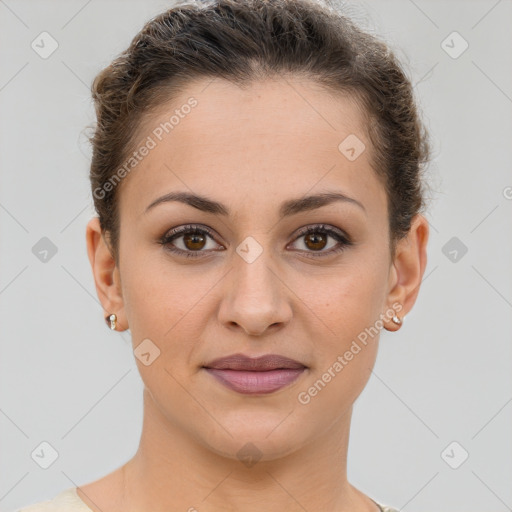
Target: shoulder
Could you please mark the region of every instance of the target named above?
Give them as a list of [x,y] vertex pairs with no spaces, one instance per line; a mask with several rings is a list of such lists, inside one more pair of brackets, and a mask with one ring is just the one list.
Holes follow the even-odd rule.
[[378,504],[382,512],[399,512],[398,509],[394,508],[390,506],[383,505],[379,503]]
[[56,495],[54,498],[29,505],[12,512],[92,512],[89,508],[79,497],[76,492],[76,488],[72,487],[65,490]]
[[370,498],[379,508],[381,512],[399,512],[399,510],[390,506],[384,505],[377,501],[371,498]]

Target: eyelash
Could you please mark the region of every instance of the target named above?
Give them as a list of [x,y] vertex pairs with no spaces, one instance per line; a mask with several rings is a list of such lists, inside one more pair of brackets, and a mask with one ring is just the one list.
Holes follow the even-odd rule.
[[[205,234],[214,239],[214,235],[212,231],[205,226],[200,228],[196,225],[186,225],[174,229],[164,235],[159,241],[161,245],[165,246],[166,250],[181,256],[196,258],[206,251],[186,251],[173,247],[171,242],[185,234]],[[319,224],[300,229],[294,242],[300,238],[312,233],[319,233],[328,235],[338,241],[341,245],[333,249],[326,251],[321,251],[316,253],[313,251],[306,251],[306,253],[311,252],[314,254],[307,254],[307,257],[317,258],[339,253],[354,244],[352,241],[337,230],[327,227],[323,224]]]

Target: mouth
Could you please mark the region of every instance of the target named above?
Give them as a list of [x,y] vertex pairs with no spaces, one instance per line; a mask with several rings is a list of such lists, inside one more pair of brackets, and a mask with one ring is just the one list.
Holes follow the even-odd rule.
[[289,385],[301,376],[308,368],[303,364],[287,357],[271,354],[255,358],[248,357],[243,354],[235,354],[228,357],[218,359],[207,364],[202,367],[219,382],[233,391],[245,394],[265,394],[274,392]]

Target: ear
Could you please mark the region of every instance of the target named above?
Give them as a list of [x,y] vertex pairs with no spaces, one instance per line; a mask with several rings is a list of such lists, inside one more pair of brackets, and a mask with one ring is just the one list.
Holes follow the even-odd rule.
[[[401,240],[397,244],[395,258],[390,269],[389,282],[389,289],[387,300],[390,308],[392,304],[400,303],[403,306],[401,310],[396,309],[398,316],[402,319],[412,308],[417,298],[427,262],[427,245],[429,233],[429,224],[425,217],[418,213],[411,222],[411,227],[407,237]],[[390,330],[395,330],[399,328],[391,322],[389,324]]]
[[117,325],[116,330],[121,331],[128,329],[124,308],[119,270],[117,266],[107,243],[101,229],[98,217],[93,217],[88,223],[86,229],[86,242],[88,255],[94,277],[97,294],[104,309],[104,318],[110,314],[115,313],[117,317]]

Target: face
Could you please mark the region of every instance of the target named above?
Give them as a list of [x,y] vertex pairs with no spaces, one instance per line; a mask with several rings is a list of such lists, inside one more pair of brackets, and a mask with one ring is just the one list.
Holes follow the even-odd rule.
[[[342,424],[368,380],[375,361],[382,322],[397,298],[406,301],[396,286],[398,273],[389,258],[389,240],[386,193],[371,166],[372,151],[361,112],[351,97],[333,97],[312,81],[287,80],[260,81],[243,89],[222,80],[195,82],[145,122],[139,140],[150,148],[122,182],[119,197],[120,226],[119,267],[113,272],[117,293],[102,297],[107,312],[117,312],[120,328],[130,328],[135,354],[147,354],[136,361],[147,391],[170,428],[185,429],[198,443],[217,453],[236,458],[238,450],[250,440],[267,460],[286,455]],[[300,371],[273,372],[283,385],[269,392],[242,377],[236,382],[251,393],[233,389],[204,367],[216,359],[236,354],[254,357],[274,353],[294,360],[306,367]],[[183,195],[181,201],[160,199],[171,193]],[[264,387],[269,379],[257,381]]]

